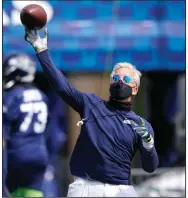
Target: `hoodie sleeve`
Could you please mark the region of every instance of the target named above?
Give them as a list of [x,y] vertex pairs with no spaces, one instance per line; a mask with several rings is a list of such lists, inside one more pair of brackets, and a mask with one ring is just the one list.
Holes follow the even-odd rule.
[[84,93],[81,92],[71,87],[71,86],[67,81],[67,80],[60,70],[57,69],[52,62],[52,61],[48,52],[48,49],[37,54],[38,59],[43,70],[53,89],[59,94],[62,99],[76,111],[79,113],[80,113],[84,104]]
[[[144,148],[142,142],[142,141],[143,140],[139,139],[140,143],[139,141],[139,148],[141,156],[141,159],[142,167],[146,172],[150,173],[154,172],[157,168],[159,163],[158,156],[156,151],[155,146],[150,150],[149,151]],[[153,138],[154,140],[154,132],[150,124],[147,121],[147,127],[149,131]]]

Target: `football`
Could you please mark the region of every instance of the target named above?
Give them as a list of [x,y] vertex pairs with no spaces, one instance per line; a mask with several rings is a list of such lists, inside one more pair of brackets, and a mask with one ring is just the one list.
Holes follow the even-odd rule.
[[34,4],[30,4],[30,5],[25,6],[22,10],[20,14],[20,18],[22,23],[27,29],[32,30],[39,30],[43,28],[46,24],[47,20],[47,16],[46,12],[43,7],[39,6],[41,5]]

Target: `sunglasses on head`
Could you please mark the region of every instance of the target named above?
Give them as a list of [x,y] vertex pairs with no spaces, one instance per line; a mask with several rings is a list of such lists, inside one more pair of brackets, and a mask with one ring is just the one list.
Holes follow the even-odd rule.
[[[124,83],[129,83],[134,80],[129,76],[123,76],[122,80],[123,80]],[[119,75],[114,75],[112,78],[114,82],[121,80],[121,76]]]

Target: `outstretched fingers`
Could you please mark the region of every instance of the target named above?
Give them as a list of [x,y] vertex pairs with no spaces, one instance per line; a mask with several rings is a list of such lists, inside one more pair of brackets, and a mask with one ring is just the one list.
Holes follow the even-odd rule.
[[32,36],[31,30],[30,30],[25,27],[25,32],[30,36]]
[[26,41],[30,42],[30,39],[27,32],[25,33],[25,37],[24,37]]
[[25,40],[29,42],[30,42],[31,39],[29,38],[32,37],[31,31],[29,30],[25,27]]
[[39,37],[39,33],[38,30],[34,29],[36,30],[34,30],[35,36]]
[[46,27],[44,31],[45,33],[44,37],[48,39],[48,29]]

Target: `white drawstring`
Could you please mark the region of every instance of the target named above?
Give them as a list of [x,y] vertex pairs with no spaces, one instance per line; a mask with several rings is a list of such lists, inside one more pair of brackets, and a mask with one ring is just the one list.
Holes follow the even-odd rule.
[[130,120],[126,119],[122,121],[124,122],[123,123],[127,124],[131,124]]
[[83,119],[77,122],[77,125],[78,127],[84,124],[84,120],[86,120],[86,118]]

